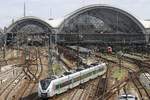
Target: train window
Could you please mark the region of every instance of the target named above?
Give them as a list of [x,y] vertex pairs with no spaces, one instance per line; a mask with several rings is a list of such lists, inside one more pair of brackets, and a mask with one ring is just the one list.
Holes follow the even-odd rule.
[[82,79],[86,78],[92,75],[93,72],[89,72],[89,73],[82,75],[81,78]]
[[90,64],[93,66],[95,66],[100,65],[97,63],[98,62]]
[[84,68],[88,68],[92,66],[89,65],[85,65]]
[[85,69],[83,68],[80,68],[76,69],[76,71],[80,71]]
[[93,71],[93,75],[94,74],[98,73],[95,71],[97,70]]
[[[96,71],[90,72],[81,76],[79,76],[75,78],[74,78],[73,82],[75,82],[80,81],[80,80],[88,77],[92,75],[93,74],[95,74],[99,72],[99,70],[94,70]],[[72,81],[70,80],[65,82],[61,84],[60,83],[60,88],[61,88],[70,84],[71,84]],[[58,88],[59,88],[59,86],[55,86]]]
[[81,76],[81,79],[87,78],[88,76],[88,74],[85,74]]
[[51,82],[51,79],[43,79],[45,80],[41,80],[40,83],[43,90],[46,90]]
[[81,77],[79,76],[75,78],[74,77],[74,82],[80,81]]
[[87,76],[91,76],[92,74],[92,72],[91,72],[87,74]]
[[104,68],[101,68],[97,70],[98,72],[104,70]]
[[71,84],[72,81],[70,80],[65,82],[61,84],[60,83],[60,88],[64,87],[70,84]]
[[92,72],[88,73],[88,76],[91,76],[92,74]]
[[100,72],[101,70],[102,72],[102,69],[99,69],[92,72],[94,73],[92,74],[96,74]]
[[56,89],[59,89],[60,88],[60,84],[58,84],[57,86],[56,84]]
[[103,70],[101,69],[101,67],[99,70],[98,68],[98,72]]
[[100,71],[98,70],[96,70],[95,73],[96,74]]
[[96,70],[95,73],[96,74],[100,71],[98,70]]
[[72,72],[64,72],[64,75],[68,75],[72,74]]

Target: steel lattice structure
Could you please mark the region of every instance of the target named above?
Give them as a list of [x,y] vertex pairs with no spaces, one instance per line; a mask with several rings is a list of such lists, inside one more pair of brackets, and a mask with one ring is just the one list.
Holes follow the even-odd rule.
[[[59,43],[78,43],[78,39],[79,40],[83,43],[102,43],[107,42],[105,43],[123,44],[121,43],[130,44],[145,44],[148,42],[145,28],[144,27],[137,19],[137,18],[125,11],[121,9],[106,5],[92,5],[84,7],[83,7],[73,12],[66,17],[62,22],[56,31],[53,32],[53,29],[49,23],[38,18],[34,17],[25,17],[18,20],[7,28],[7,33],[19,33],[28,34],[26,35],[32,34],[32,38],[34,33],[34,38],[31,39],[38,39],[35,35],[46,36],[45,34],[52,34],[54,38],[58,40]],[[80,40],[79,37],[83,37]],[[57,37],[54,36],[57,34]]]
[[107,34],[107,31],[111,33],[117,33],[117,32],[121,33],[125,33],[130,34],[135,33],[139,34],[138,33],[146,34],[144,26],[133,16],[127,12],[118,8],[113,7],[105,5],[91,5],[79,9],[70,14],[62,23],[60,27],[60,32],[65,31],[63,32],[68,32],[65,30],[69,30],[69,32],[71,32],[82,31],[86,29],[82,28],[78,30],[76,28],[81,26],[85,27],[84,26],[88,25],[89,27],[87,28],[94,28],[93,31],[94,32],[98,27],[101,28],[101,26],[107,26],[109,30],[106,31]]

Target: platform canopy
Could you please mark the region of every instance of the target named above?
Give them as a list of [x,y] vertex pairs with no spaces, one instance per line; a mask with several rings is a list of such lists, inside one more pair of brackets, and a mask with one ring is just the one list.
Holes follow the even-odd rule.
[[16,21],[10,25],[7,29],[7,33],[14,33],[18,32],[25,33],[49,33],[53,32],[51,30],[52,28],[47,22],[36,17],[31,16],[28,16],[24,17]]
[[106,5],[102,5],[98,4],[99,5],[91,5],[84,7],[81,8],[73,12],[66,17],[63,21],[59,27],[59,33],[80,33],[84,34],[99,33],[107,33],[118,34],[116,33],[123,34],[146,34],[145,29],[143,25],[141,23],[136,17],[121,9],[114,7]]

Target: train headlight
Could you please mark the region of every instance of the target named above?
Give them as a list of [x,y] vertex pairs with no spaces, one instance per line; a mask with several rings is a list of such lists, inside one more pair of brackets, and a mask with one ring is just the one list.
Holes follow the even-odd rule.
[[41,93],[41,97],[46,98],[47,97],[47,93]]

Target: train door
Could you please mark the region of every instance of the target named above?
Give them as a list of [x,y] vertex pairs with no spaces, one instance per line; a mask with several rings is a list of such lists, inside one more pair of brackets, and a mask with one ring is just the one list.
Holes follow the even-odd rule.
[[68,74],[68,89],[72,88],[71,87],[71,78]]
[[73,77],[71,77],[71,81],[70,88],[73,88],[74,86],[74,81]]
[[84,83],[84,78],[81,72],[80,73],[80,84]]

